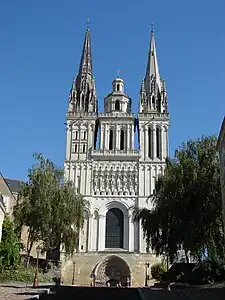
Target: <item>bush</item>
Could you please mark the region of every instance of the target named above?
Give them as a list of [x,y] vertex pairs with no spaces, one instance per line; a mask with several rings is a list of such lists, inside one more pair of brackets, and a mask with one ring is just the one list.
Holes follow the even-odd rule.
[[[36,267],[32,267],[26,268],[25,266],[19,265],[18,264],[17,268],[6,269],[2,269],[0,273],[0,282],[15,282],[15,281],[19,282],[32,283],[34,279],[34,275],[36,271]],[[52,276],[49,274],[44,274],[40,272],[39,274],[38,272],[38,281],[41,282],[47,282],[49,283],[53,281]]]
[[165,264],[161,263],[156,263],[151,266],[151,272],[152,278],[156,280],[157,282],[164,281],[166,273],[166,268]]
[[225,266],[224,262],[218,259],[207,259],[198,264],[194,269],[191,275],[190,279],[190,283],[193,284],[201,284],[212,283],[222,281],[225,279]]

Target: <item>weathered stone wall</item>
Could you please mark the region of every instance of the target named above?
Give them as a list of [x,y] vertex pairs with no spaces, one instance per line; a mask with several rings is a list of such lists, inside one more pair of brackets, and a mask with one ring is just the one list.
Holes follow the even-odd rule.
[[130,277],[132,286],[137,286],[144,285],[145,281],[145,264],[148,263],[150,264],[148,271],[150,275],[150,266],[156,262],[159,262],[159,258],[157,258],[152,254],[145,254],[123,253],[113,254],[107,253],[78,253],[74,255],[73,259],[67,259],[61,254],[62,267],[61,270],[61,279],[64,284],[72,284],[73,278],[74,275],[74,285],[89,285],[92,281],[91,277],[90,277],[92,273],[96,273],[96,267],[100,264],[106,259],[112,256],[117,256],[122,259],[126,262],[130,269]]

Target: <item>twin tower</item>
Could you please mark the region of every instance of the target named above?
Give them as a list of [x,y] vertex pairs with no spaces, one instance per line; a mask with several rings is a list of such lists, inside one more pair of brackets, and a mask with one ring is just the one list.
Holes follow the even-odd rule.
[[[78,74],[74,80],[69,95],[69,104],[67,114],[67,139],[65,168],[67,178],[73,181],[79,191],[84,195],[90,196],[97,195],[114,195],[120,193],[126,195],[127,191],[118,191],[118,187],[115,187],[119,181],[112,180],[113,187],[106,187],[107,183],[101,184],[92,180],[96,171],[104,172],[104,166],[98,163],[106,164],[108,162],[120,164],[128,161],[139,163],[135,166],[139,169],[142,167],[146,170],[152,171],[144,177],[148,178],[144,182],[141,173],[135,180],[140,181],[132,192],[127,192],[139,196],[148,197],[154,188],[154,182],[157,177],[162,171],[165,164],[165,160],[168,155],[168,129],[169,117],[167,103],[167,94],[164,80],[160,76],[156,51],[154,32],[151,32],[150,46],[145,77],[141,83],[138,119],[132,112],[131,99],[125,92],[123,79],[117,77],[112,84],[112,91],[104,100],[104,112],[98,112],[98,103],[95,84],[92,67],[92,63],[90,30],[87,28]],[[137,128],[138,143],[135,143],[135,132]],[[91,171],[83,173],[83,165]],[[118,167],[112,166],[112,171]]]
[[[138,117],[132,113],[131,99],[125,92],[123,79],[117,78],[113,81],[111,93],[104,100],[104,112],[98,112],[98,104],[95,83],[93,75],[90,36],[90,31],[87,29],[78,74],[73,82],[69,95],[69,104],[67,114],[65,176],[74,183],[78,191],[88,200],[89,204],[85,210],[84,221],[84,227],[80,233],[76,267],[80,264],[80,280],[89,280],[91,272],[95,272],[96,278],[105,272],[97,272],[92,266],[101,264],[101,260],[109,262],[111,258],[103,258],[102,253],[112,253],[112,265],[123,273],[120,263],[121,257],[129,263],[134,272],[138,272],[137,256],[131,257],[129,253],[149,254],[149,250],[144,239],[141,224],[133,220],[130,208],[134,206],[141,208],[151,208],[151,203],[147,200],[154,190],[157,177],[163,173],[168,152],[168,137],[169,115],[167,105],[167,96],[165,83],[160,76],[156,52],[154,33],[152,30],[146,73],[141,85]],[[84,267],[84,257],[80,252],[88,252],[88,265]],[[143,263],[141,255],[139,263]],[[138,141],[134,142],[137,135]],[[120,258],[116,256],[120,252]],[[72,267],[72,261],[68,268]],[[65,276],[69,273],[65,270]],[[103,268],[106,264],[102,263]]]

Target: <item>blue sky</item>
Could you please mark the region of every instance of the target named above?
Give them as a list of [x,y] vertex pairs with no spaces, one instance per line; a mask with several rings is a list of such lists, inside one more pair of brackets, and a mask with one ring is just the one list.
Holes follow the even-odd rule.
[[151,1],[147,0],[134,1],[122,0],[107,1],[97,0],[76,1],[72,0],[6,0],[0,0],[0,95],[1,107],[0,111],[1,139],[0,171],[7,177],[25,179],[28,168],[33,164],[32,153],[41,152],[62,167],[65,154],[65,115],[67,108],[68,95],[73,76],[77,74],[86,26],[86,21],[89,16],[91,21],[93,66],[101,112],[103,105],[103,99],[111,90],[111,83],[120,68],[120,76],[125,80],[126,91],[133,100],[133,110],[137,113],[140,85],[146,68],[151,22],[155,23],[156,42],[160,71],[167,84],[169,108],[171,116],[170,138],[170,155],[185,140],[218,133],[222,119],[225,114],[225,22],[224,18],[225,0],[186,1],[174,0]]

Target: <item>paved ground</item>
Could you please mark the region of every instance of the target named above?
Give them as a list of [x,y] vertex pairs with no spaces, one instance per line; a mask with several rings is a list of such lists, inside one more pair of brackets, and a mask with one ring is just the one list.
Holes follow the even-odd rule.
[[47,286],[41,286],[40,288],[36,289],[32,288],[32,286],[31,285],[21,284],[1,284],[0,287],[0,300],[23,300],[34,299],[34,297],[40,293],[44,292],[46,290]]

